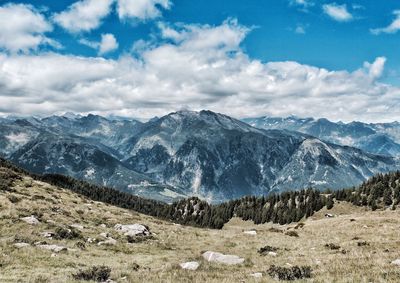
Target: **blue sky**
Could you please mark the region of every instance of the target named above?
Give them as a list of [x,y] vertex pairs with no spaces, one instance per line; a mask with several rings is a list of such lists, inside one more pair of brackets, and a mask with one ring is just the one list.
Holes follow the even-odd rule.
[[[378,1],[367,0],[351,1],[283,0],[210,1],[166,0],[109,0],[49,1],[0,1],[4,20],[22,7],[33,14],[32,21],[41,19],[37,30],[27,27],[16,30],[21,34],[21,45],[8,35],[15,31],[17,23],[6,26],[0,34],[3,63],[19,69],[18,63],[42,60],[49,70],[56,67],[58,61],[72,62],[70,67],[79,69],[66,71],[65,78],[86,68],[94,61],[104,60],[115,69],[100,74],[95,72],[84,81],[73,78],[76,84],[60,89],[56,88],[66,82],[55,82],[44,89],[35,89],[36,93],[45,92],[44,97],[34,97],[31,85],[15,85],[14,80],[4,83],[7,87],[0,96],[6,106],[0,107],[0,113],[45,114],[67,111],[150,116],[182,108],[200,109],[207,108],[240,117],[253,115],[290,115],[326,117],[336,120],[396,120],[399,113],[395,110],[400,100],[397,88],[400,84],[400,55],[398,51],[400,31],[399,1]],[[182,75],[182,79],[176,80],[168,76],[186,65],[178,65],[173,70],[151,63],[158,56],[189,58],[187,74],[194,72],[192,77]],[[158,79],[157,84],[166,86],[152,94],[148,93],[150,86],[146,84],[149,78],[138,78],[133,71],[134,82],[129,85],[125,81],[113,84],[122,77],[116,75],[129,60],[130,69]],[[211,88],[205,76],[197,77],[196,64],[203,60],[211,67],[218,63],[224,64],[214,75],[215,83]],[[59,95],[73,95],[80,91],[86,93],[88,100],[86,107],[60,103]],[[121,103],[106,108],[107,99],[100,105],[88,105],[93,91],[107,92],[109,97]],[[213,36],[212,31],[221,32],[218,36],[221,42],[215,45],[206,45],[202,51],[188,46],[197,42],[194,37],[207,41]],[[17,109],[9,106],[17,98],[26,97],[26,108]],[[341,101],[325,111],[307,105],[330,104],[333,99]],[[228,85],[229,79],[243,79],[247,87]],[[258,65],[257,73],[243,75],[243,69]],[[88,5],[89,19],[85,13],[70,13]],[[32,43],[22,38],[33,34],[40,41]],[[247,107],[239,111],[231,110],[242,103],[237,101],[246,101]],[[17,70],[12,76],[5,74],[4,67],[0,77],[18,79]],[[76,88],[94,82],[90,91]],[[304,88],[301,81],[302,76],[308,77]],[[164,51],[173,45],[173,54]],[[174,93],[172,101],[168,101],[168,93]],[[165,33],[174,30],[174,37]],[[276,76],[283,81],[278,85]],[[166,63],[170,69],[173,61]],[[113,96],[113,88],[119,90]],[[357,99],[362,101],[357,108]],[[266,84],[269,79],[274,85]],[[302,105],[301,109],[292,104]],[[200,86],[199,79],[205,81]],[[226,110],[222,105],[230,105]]]

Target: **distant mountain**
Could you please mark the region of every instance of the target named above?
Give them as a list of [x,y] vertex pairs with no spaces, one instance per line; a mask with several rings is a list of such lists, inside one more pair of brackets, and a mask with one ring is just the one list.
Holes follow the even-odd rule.
[[400,123],[397,122],[389,123],[370,124],[358,122],[344,123],[340,122],[336,123],[325,119],[299,118],[293,116],[285,118],[269,117],[251,118],[243,119],[243,121],[255,127],[263,129],[275,129],[295,131],[311,135],[323,140],[342,145],[355,147],[371,153],[383,155],[400,156]]
[[71,118],[54,116],[38,120],[19,119],[0,122],[0,154],[26,169],[39,174],[57,173],[70,176],[97,184],[117,188],[123,191],[167,202],[171,202],[181,198],[186,197],[181,189],[168,186],[154,181],[149,177],[127,168],[119,159],[124,155],[118,151],[118,146],[110,147],[124,140],[124,135],[131,136],[135,126],[141,124],[136,121],[111,121],[99,116],[90,115],[86,117]]
[[[360,184],[367,178],[379,172],[386,172],[400,168],[398,159],[388,156],[374,155],[352,147],[340,146],[321,140],[309,135],[285,130],[263,130],[227,116],[209,111],[194,112],[188,111],[180,111],[142,123],[138,121],[126,119],[108,119],[100,116],[90,115],[82,117],[73,115],[53,116],[41,119],[10,119],[0,121],[0,143],[5,146],[0,147],[0,154],[27,169],[39,173],[60,173],[98,184],[110,186],[137,195],[169,202],[186,196],[196,196],[215,202],[233,199],[248,195],[260,195],[278,191],[302,189],[309,186],[336,189]],[[306,118],[293,123],[304,124],[308,123]],[[354,128],[353,137],[357,134]],[[286,121],[289,125],[293,122]]]

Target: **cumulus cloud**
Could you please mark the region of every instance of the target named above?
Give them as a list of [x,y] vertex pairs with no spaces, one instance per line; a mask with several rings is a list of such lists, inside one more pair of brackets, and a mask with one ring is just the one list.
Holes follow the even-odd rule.
[[46,114],[72,112],[124,115],[148,118],[165,114],[183,107],[194,110],[209,109],[237,117],[259,116],[263,115],[286,116],[292,114],[303,116],[326,117],[333,120],[389,121],[398,118],[400,113],[400,88],[381,83],[379,79],[384,73],[385,58],[381,57],[370,63],[366,63],[354,72],[342,71],[334,71],[293,62],[263,62],[249,58],[241,47],[242,42],[250,30],[233,20],[229,20],[217,26],[203,25],[176,25],[160,24],[160,40],[148,43],[141,41],[134,57],[126,54],[118,59],[90,58],[49,53],[40,55],[22,55],[0,54],[0,112],[4,114]]
[[172,3],[168,0],[117,0],[117,10],[119,18],[124,20],[131,19],[145,21],[143,20],[153,19],[159,17],[161,14],[160,8],[167,9],[171,8]]
[[28,52],[36,49],[42,45],[50,45],[57,46],[57,43],[45,36],[46,33],[52,31],[52,27],[50,23],[47,22],[44,16],[30,5],[18,4],[7,4],[0,7],[0,49],[15,53],[20,52]]
[[322,6],[324,13],[326,14],[333,19],[340,22],[345,22],[350,21],[353,19],[353,15],[348,11],[347,6],[346,4],[340,5],[339,5],[335,3],[330,3],[332,4],[326,4]]
[[108,34],[102,34],[101,36],[101,40],[100,42],[90,41],[86,39],[81,39],[78,41],[82,44],[97,50],[99,55],[103,55],[107,53],[109,53],[118,49],[119,45],[114,35],[112,34],[106,33]]
[[397,10],[392,13],[395,15],[395,18],[391,24],[386,27],[382,28],[373,29],[369,30],[372,31],[370,32],[376,35],[383,33],[395,33],[400,30],[400,10]]
[[95,29],[101,25],[102,21],[111,11],[114,0],[82,0],[74,3],[61,13],[55,14],[53,18],[56,23],[65,29],[70,32],[75,33],[86,31],[90,31]]

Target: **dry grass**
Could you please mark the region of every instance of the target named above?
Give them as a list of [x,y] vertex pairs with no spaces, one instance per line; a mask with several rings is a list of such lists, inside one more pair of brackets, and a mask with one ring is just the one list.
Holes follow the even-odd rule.
[[[18,182],[14,192],[0,192],[0,282],[74,282],[72,275],[80,270],[100,265],[111,266],[111,279],[120,282],[276,282],[265,273],[271,265],[282,266],[298,265],[311,266],[313,278],[299,282],[398,282],[400,277],[400,267],[392,266],[390,262],[400,257],[399,251],[400,245],[400,211],[378,211],[372,212],[343,203],[337,205],[329,212],[338,216],[330,219],[322,217],[327,211],[321,211],[311,218],[304,221],[304,226],[294,229],[300,237],[291,237],[281,233],[276,233],[273,229],[279,229],[285,232],[293,230],[296,225],[257,225],[234,218],[221,230],[200,229],[176,225],[126,210],[88,200],[70,192],[25,178]],[[95,243],[85,243],[86,251],[76,247],[76,243],[83,240],[47,240],[39,234],[44,231],[53,231],[59,226],[65,227],[75,223],[85,226],[81,232],[84,237],[101,239],[100,233],[107,232],[119,242],[116,246],[99,246]],[[139,243],[128,243],[125,237],[118,234],[112,227],[118,223],[126,224],[135,223],[147,224],[155,235],[154,239]],[[228,266],[207,263],[201,259],[201,253],[207,250],[238,255],[246,259],[244,264],[237,266]],[[52,252],[40,249],[34,246],[18,249],[13,245],[16,240],[31,243],[42,241],[65,246],[74,250],[58,254],[52,258]],[[202,264],[197,271],[183,271],[177,264],[195,259]],[[276,257],[259,255],[257,251],[267,245],[279,248]],[[32,214],[39,216],[42,223],[36,226],[28,225],[18,219]],[[263,279],[254,279],[249,275],[255,272],[264,272]],[[340,250],[327,249],[325,245],[331,243],[340,245]],[[257,235],[247,235],[242,231],[256,229]],[[366,241],[370,245],[360,246],[356,243]],[[15,202],[9,201],[15,199],[11,194],[21,200]],[[105,224],[107,228],[102,228],[99,224]]]

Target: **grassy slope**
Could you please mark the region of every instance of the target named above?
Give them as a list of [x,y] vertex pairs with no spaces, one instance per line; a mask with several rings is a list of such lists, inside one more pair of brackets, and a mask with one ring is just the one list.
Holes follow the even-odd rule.
[[[268,231],[272,227],[282,230],[294,229],[295,224],[282,226],[269,224],[257,225],[234,218],[221,230],[213,230],[179,226],[134,212],[92,201],[70,192],[25,177],[20,181],[16,181],[13,193],[0,191],[0,282],[73,282],[71,275],[81,269],[95,265],[105,264],[112,268],[111,278],[118,282],[246,282],[258,281],[267,282],[274,281],[266,275],[261,279],[251,279],[250,273],[266,271],[271,264],[284,266],[288,264],[309,265],[313,268],[313,282],[397,282],[400,275],[400,268],[389,264],[393,260],[400,257],[400,211],[368,211],[363,208],[357,208],[345,203],[339,204],[330,212],[339,215],[334,218],[327,219],[323,217],[325,210],[319,212],[304,222],[305,226],[296,230],[301,237],[290,237],[282,233]],[[85,237],[100,238],[100,232],[109,232],[119,243],[115,246],[102,246],[86,243],[87,250],[83,251],[75,247],[76,240],[48,240],[40,236],[40,232],[53,231],[59,226],[66,226],[75,223],[85,226],[82,233]],[[113,226],[118,223],[126,224],[139,223],[147,224],[155,235],[155,239],[140,243],[129,244],[124,237],[114,231]],[[206,263],[201,258],[201,252],[207,250],[217,251],[240,256],[246,258],[245,264],[237,266],[228,266]],[[31,242],[45,241],[76,249],[52,257],[52,252],[40,249],[34,246],[19,249],[13,246],[15,237]],[[258,255],[257,249],[266,245],[281,247],[276,257]],[[177,265],[188,260],[199,260],[202,266],[196,271],[183,271]],[[34,226],[24,223],[18,218],[35,214],[42,215],[40,225]],[[323,246],[328,243],[338,244],[348,252],[344,255],[339,251],[330,250]],[[254,228],[258,231],[256,236],[247,235],[242,232]],[[14,195],[21,200],[16,203],[9,202],[10,195]],[[358,247],[358,241],[368,241],[370,246]],[[135,272],[133,263],[139,264],[141,268]],[[102,228],[99,224],[106,224],[107,228]],[[51,219],[55,224],[47,223]],[[353,240],[355,236],[361,240]]]

